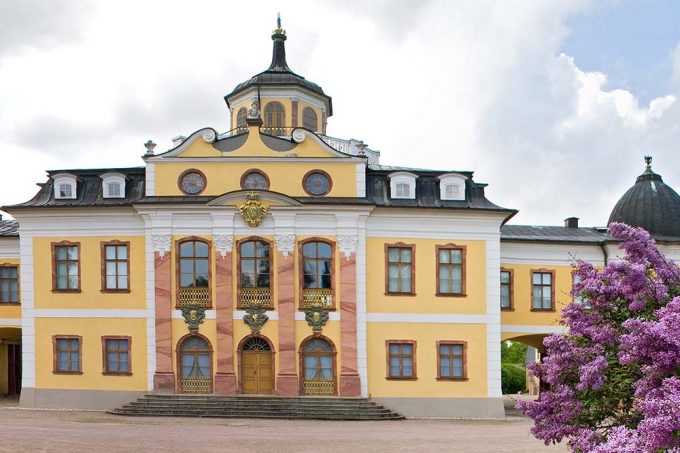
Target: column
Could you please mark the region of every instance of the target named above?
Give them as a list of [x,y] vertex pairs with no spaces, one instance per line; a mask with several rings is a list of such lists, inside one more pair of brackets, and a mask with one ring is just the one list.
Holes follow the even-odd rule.
[[357,397],[361,395],[361,384],[357,364],[357,334],[356,255],[358,237],[354,235],[338,235],[338,242],[341,253],[340,262],[340,302],[341,324],[341,365],[339,387],[339,396]]
[[217,358],[217,368],[215,378],[215,393],[228,395],[237,393],[237,386],[234,368],[233,311],[232,247],[233,241],[233,236],[221,235],[213,235],[216,260],[216,291],[215,302],[217,333],[217,343],[214,347]]
[[278,280],[277,292],[278,296],[278,312],[279,342],[278,350],[279,366],[276,382],[276,390],[278,394],[290,396],[299,394],[297,367],[295,357],[295,297],[294,288],[295,284],[294,275],[294,261],[293,252],[295,241],[295,235],[276,235],[277,261],[276,273]]
[[152,239],[154,250],[155,290],[155,325],[156,347],[156,369],[153,379],[153,387],[156,392],[175,392],[175,378],[172,365],[172,325],[171,270],[171,235],[153,235]]

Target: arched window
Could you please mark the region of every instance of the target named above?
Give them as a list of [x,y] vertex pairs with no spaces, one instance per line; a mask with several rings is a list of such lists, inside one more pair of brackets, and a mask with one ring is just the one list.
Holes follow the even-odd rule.
[[179,348],[180,374],[180,387],[182,392],[189,393],[210,393],[212,390],[212,381],[211,358],[212,350],[208,342],[203,338],[199,336],[188,336],[181,344]]
[[318,123],[317,116],[314,110],[310,107],[305,107],[303,110],[303,128],[316,132],[317,131]]
[[239,307],[246,308],[257,305],[265,307],[271,307],[271,266],[270,243],[260,240],[255,239],[242,242],[239,246]]
[[247,110],[244,106],[238,110],[236,124],[237,133],[241,133],[246,131],[247,129],[247,124],[246,120],[247,114]]
[[303,393],[307,395],[331,395],[335,394],[335,352],[330,342],[323,338],[312,338],[302,345],[303,376]]
[[264,129],[270,134],[278,136],[284,135],[285,111],[283,105],[278,102],[270,102],[265,106],[264,113]]
[[302,267],[301,271],[302,283],[302,301],[301,308],[305,309],[313,307],[315,305],[320,305],[325,308],[333,308],[333,249],[332,245],[326,242],[315,240],[302,243]]
[[188,305],[197,304],[203,307],[210,307],[209,275],[209,245],[205,242],[194,240],[180,241],[178,257],[179,273],[179,288],[177,300],[177,306],[182,307]]

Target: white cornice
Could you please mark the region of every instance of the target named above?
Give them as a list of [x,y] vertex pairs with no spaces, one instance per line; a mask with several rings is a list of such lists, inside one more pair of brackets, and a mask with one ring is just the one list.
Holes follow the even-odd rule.
[[279,157],[234,157],[225,153],[223,156],[209,157],[170,157],[158,156],[151,158],[147,158],[147,162],[206,162],[264,162],[291,163],[310,162],[331,164],[335,161],[341,159],[343,163],[365,163],[367,159],[343,154],[318,139],[322,142],[335,153],[335,157],[291,157],[287,155],[282,155]]
[[[300,87],[284,89],[278,88],[269,88],[261,85],[260,90],[260,99],[283,98],[296,98],[312,105],[319,107],[325,111],[329,107],[322,96]],[[243,104],[253,100],[257,100],[258,95],[256,87],[252,87],[228,99],[230,107]]]

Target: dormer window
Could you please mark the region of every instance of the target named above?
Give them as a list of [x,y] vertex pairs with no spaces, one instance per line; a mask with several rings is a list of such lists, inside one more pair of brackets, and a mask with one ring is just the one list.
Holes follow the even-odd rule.
[[391,197],[393,199],[414,199],[416,195],[416,182],[417,176],[414,174],[406,172],[399,172],[388,175],[390,181]]
[[465,201],[465,183],[466,177],[459,174],[446,174],[439,177],[440,183],[440,196],[441,200],[452,200]]
[[125,198],[125,175],[118,173],[107,173],[100,176],[102,180],[102,194],[104,198]]
[[69,174],[57,174],[52,177],[54,182],[54,193],[55,199],[76,199],[76,189],[77,185],[76,176]]

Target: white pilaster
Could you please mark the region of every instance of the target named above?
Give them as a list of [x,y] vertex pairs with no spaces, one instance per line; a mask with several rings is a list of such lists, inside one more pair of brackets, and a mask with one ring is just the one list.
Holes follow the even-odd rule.
[[487,396],[491,398],[494,397],[502,398],[501,383],[501,352],[500,348],[501,336],[500,288],[500,234],[497,234],[496,238],[486,240],[486,251],[487,311],[488,320],[486,325],[487,333]]

